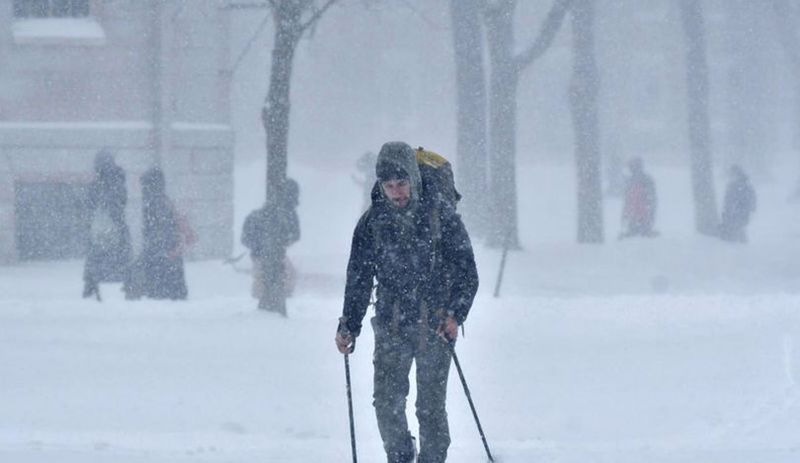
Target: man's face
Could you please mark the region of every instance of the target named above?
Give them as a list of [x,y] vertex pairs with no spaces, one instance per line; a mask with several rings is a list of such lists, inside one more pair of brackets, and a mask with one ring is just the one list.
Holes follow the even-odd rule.
[[411,185],[409,179],[394,179],[381,182],[384,193],[394,206],[401,208],[407,207],[410,201],[411,195]]

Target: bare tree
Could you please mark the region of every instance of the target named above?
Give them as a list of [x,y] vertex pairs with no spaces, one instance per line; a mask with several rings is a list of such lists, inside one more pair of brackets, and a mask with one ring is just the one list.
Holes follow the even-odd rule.
[[496,0],[489,2],[486,18],[489,55],[491,64],[489,110],[490,162],[491,229],[487,241],[490,246],[508,245],[511,249],[519,247],[515,170],[516,142],[516,96],[520,74],[545,53],[552,43],[573,0],[556,0],[547,16],[537,37],[531,45],[520,54],[513,55],[513,22],[516,0]]
[[725,4],[725,54],[728,63],[727,82],[727,96],[725,104],[727,125],[724,161],[726,165],[738,164],[753,176],[763,178],[767,175],[767,160],[766,153],[773,149],[770,143],[775,137],[769,137],[770,123],[765,108],[766,99],[765,95],[769,88],[767,75],[763,71],[770,64],[765,41],[765,34],[772,31],[764,27],[768,6],[763,2],[748,0],[728,0]]
[[572,24],[574,55],[573,75],[569,93],[572,117],[575,131],[575,155],[577,174],[578,213],[577,242],[582,243],[600,243],[604,241],[600,150],[598,146],[599,135],[598,122],[598,100],[599,74],[595,60],[594,41],[594,0],[574,0],[572,7]]
[[[327,0],[321,8],[317,8],[315,0],[270,0],[269,4],[271,8],[275,30],[274,43],[271,62],[269,90],[262,111],[262,120],[267,140],[267,199],[274,197],[278,189],[283,187],[286,177],[290,106],[290,89],[294,55],[298,43],[303,34],[313,26],[327,9],[338,0]],[[308,14],[309,18],[303,18]]]
[[709,83],[703,14],[700,0],[681,0],[679,4],[684,32],[686,47],[688,122],[692,180],[692,187],[695,209],[695,228],[700,233],[710,235],[716,234],[718,222],[712,167],[709,109]]
[[[326,0],[320,8],[314,0],[269,0],[275,29],[274,43],[272,53],[269,90],[262,111],[262,121],[266,134],[267,155],[266,190],[267,200],[275,200],[279,207],[286,207],[285,202],[276,200],[284,195],[286,187],[290,106],[290,88],[295,50],[300,39],[337,0]],[[265,295],[264,302],[267,310],[285,313],[285,296],[283,288],[283,278],[265,278]],[[279,249],[270,250],[269,255],[276,260],[270,268],[282,268],[287,249],[281,245]]]
[[487,109],[486,83],[484,65],[484,50],[481,15],[485,7],[485,0],[451,0],[450,6],[453,29],[457,92],[457,178],[459,188],[463,194],[462,209],[465,220],[471,231],[476,237],[485,237],[487,232],[489,207],[488,188],[487,127],[486,123]]

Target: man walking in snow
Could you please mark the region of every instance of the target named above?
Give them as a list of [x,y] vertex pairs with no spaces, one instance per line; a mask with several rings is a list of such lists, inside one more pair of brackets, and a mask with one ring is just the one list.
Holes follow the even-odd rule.
[[416,361],[417,411],[420,435],[419,463],[440,463],[445,461],[450,441],[445,405],[447,381],[451,357],[448,343],[455,343],[459,326],[465,321],[478,287],[478,277],[469,237],[454,204],[441,199],[434,184],[423,184],[415,152],[407,143],[391,142],[383,145],[377,159],[376,170],[379,185],[372,197],[371,207],[363,214],[354,231],[348,268],[343,314],[335,339],[339,351],[344,354],[352,352],[370,301],[374,277],[377,281],[377,296],[372,324],[375,335],[374,370],[374,405],[388,463],[407,463],[415,460],[416,446],[406,419],[406,399],[409,392],[409,375],[412,361]]

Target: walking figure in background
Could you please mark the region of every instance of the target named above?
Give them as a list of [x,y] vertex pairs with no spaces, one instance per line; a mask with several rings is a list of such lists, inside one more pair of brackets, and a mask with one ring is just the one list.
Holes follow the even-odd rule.
[[127,202],[127,194],[125,174],[122,168],[116,164],[111,153],[104,149],[96,154],[94,161],[94,180],[88,185],[87,205],[90,215],[90,233],[88,251],[83,274],[84,283],[83,298],[94,296],[100,301],[99,282],[122,282],[126,276],[131,258],[131,247],[130,232],[125,220],[125,209]]
[[143,245],[142,252],[132,267],[130,276],[125,288],[127,297],[133,299],[143,296],[155,299],[187,299],[188,292],[185,278],[183,256],[184,244],[181,232],[181,219],[172,202],[166,194],[165,179],[163,172],[155,167],[147,170],[140,178],[142,192],[143,232],[142,230]]
[[358,172],[358,175],[352,175],[353,180],[362,190],[362,211],[368,209],[371,203],[371,193],[376,181],[374,165],[375,166],[377,157],[373,152],[367,151],[359,157],[356,163],[356,168]]
[[[280,197],[266,201],[262,207],[251,212],[244,221],[241,242],[249,250],[253,265],[253,277],[252,296],[259,300],[258,308],[267,310],[272,306],[267,302],[271,291],[283,291],[277,296],[283,300],[292,293],[294,287],[295,271],[289,260],[282,251],[300,239],[299,220],[296,209],[299,204],[299,186],[295,180],[287,179]],[[278,305],[284,309],[278,311],[284,316],[287,316],[284,303]]]
[[651,176],[644,171],[642,158],[636,157],[629,161],[628,166],[630,173],[625,185],[622,219],[623,230],[619,237],[623,238],[635,236],[650,237],[658,236],[658,232],[654,230],[654,223],[657,206],[657,199],[655,185]]
[[[389,463],[407,463],[415,460],[416,446],[406,419],[406,399],[410,389],[409,376],[412,362],[416,362],[416,415],[419,422],[420,442],[419,462],[440,463],[445,461],[450,440],[445,404],[448,374],[451,362],[450,345],[456,341],[459,326],[465,321],[478,287],[478,276],[469,237],[453,203],[428,180],[424,185],[415,150],[405,143],[391,142],[383,145],[377,158],[376,173],[379,183],[370,208],[363,214],[354,231],[348,267],[343,314],[335,338],[338,350],[343,354],[352,352],[370,301],[374,278],[377,279],[377,296],[372,324],[375,336],[374,367],[374,406],[385,451]],[[427,160],[442,167],[444,158],[438,157]]]
[[730,180],[726,188],[724,199],[722,217],[719,234],[723,240],[735,242],[747,242],[746,229],[752,214],[756,209],[757,200],[755,191],[747,176],[741,167],[734,164],[730,169]]

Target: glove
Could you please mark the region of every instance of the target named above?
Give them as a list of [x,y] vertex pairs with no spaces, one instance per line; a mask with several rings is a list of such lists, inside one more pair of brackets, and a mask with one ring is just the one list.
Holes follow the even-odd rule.
[[341,354],[349,354],[353,352],[355,348],[355,338],[347,327],[346,318],[342,317],[339,321],[339,325],[336,332],[335,341],[337,348]]
[[459,326],[457,321],[452,312],[448,312],[446,316],[442,321],[437,330],[437,334],[449,342],[452,342],[456,340],[458,336],[458,330]]

